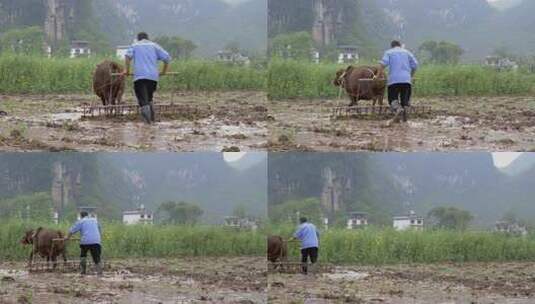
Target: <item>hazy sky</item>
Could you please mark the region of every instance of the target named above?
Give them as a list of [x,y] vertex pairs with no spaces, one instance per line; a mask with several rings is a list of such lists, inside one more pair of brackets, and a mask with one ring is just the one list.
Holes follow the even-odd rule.
[[501,168],[507,167],[510,164],[523,153],[503,152],[499,152],[497,153],[493,153],[493,157],[495,166]]

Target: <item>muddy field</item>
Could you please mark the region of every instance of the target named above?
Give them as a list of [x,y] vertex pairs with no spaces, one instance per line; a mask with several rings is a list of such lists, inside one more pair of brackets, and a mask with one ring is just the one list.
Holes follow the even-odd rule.
[[[157,123],[148,127],[139,116],[82,119],[82,105],[101,105],[94,95],[58,95],[0,96],[0,146],[2,150],[13,151],[36,150],[59,151],[65,150],[92,151],[236,151],[264,150],[267,140],[267,125],[270,118],[266,107],[265,94],[261,92],[247,92],[187,93],[182,92],[171,94],[156,93],[155,103],[172,103],[182,105],[191,109],[178,114],[168,115],[157,115]],[[133,96],[126,94],[125,104],[135,103]]]
[[[306,100],[270,101],[268,107],[275,120],[270,126],[269,148],[275,151],[298,150],[323,151],[351,151],[360,150],[383,151],[468,151],[472,150],[499,151],[535,151],[535,97],[449,97],[445,98],[415,98],[412,105],[427,105],[432,107],[431,114],[424,117],[411,117],[408,123],[392,124],[386,116],[381,119],[353,119],[331,120],[330,110],[337,105],[348,105],[344,97],[340,100]],[[358,105],[370,105],[365,101],[361,101]]]
[[56,274],[52,273],[30,274],[25,270],[24,263],[0,263],[0,304],[29,303],[39,304],[60,303],[74,303],[78,304],[89,303],[116,303],[139,304],[162,303],[267,303],[267,276],[264,258],[245,257],[241,258],[216,258],[210,259],[190,258],[167,260],[144,259],[125,261],[109,261],[109,266],[100,279],[93,275],[83,276],[76,274]]
[[535,265],[531,263],[524,263],[486,264],[478,263],[461,265],[447,264],[377,267],[337,267],[334,273],[328,273],[311,275],[291,274],[268,274],[268,285],[269,303],[375,303],[410,304],[466,304],[524,304],[535,303]]

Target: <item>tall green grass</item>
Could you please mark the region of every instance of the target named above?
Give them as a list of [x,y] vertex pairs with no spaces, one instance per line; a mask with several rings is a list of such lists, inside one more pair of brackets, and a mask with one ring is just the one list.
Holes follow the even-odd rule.
[[[420,96],[489,96],[512,95],[526,95],[535,94],[535,75],[522,71],[513,71],[501,72],[477,65],[439,66],[428,65],[423,67],[417,72],[414,90],[415,95]],[[270,64],[268,70],[268,97],[272,99],[315,98],[334,98],[338,96],[340,90],[332,84],[337,70],[346,66],[331,64],[318,64],[289,60],[273,60]]]
[[[535,239],[528,237],[512,237],[501,234],[482,231],[478,232],[474,231],[463,232],[457,231],[395,231],[391,229],[381,230],[372,229],[360,230],[349,230],[331,229],[322,234],[320,240],[320,261],[341,264],[381,265],[386,264],[410,263],[465,262],[494,262],[517,261],[535,261]],[[299,243],[289,243],[290,257],[297,260],[299,254]],[[276,232],[288,238],[291,234],[292,229],[285,228]]]
[[[115,223],[101,223],[103,232],[103,255],[107,258],[150,257],[162,258],[188,256],[256,256],[265,255],[265,234],[260,231],[239,231],[213,226],[156,226],[143,225],[127,226]],[[26,229],[39,227],[37,223],[27,223],[19,221],[0,222],[0,260],[16,260],[27,259],[30,248],[19,243]],[[69,244],[68,253],[71,258],[78,255],[77,242],[73,241]],[[69,225],[65,224],[57,226],[48,224],[41,226],[68,232]]]
[[[40,57],[16,55],[1,55],[0,60],[0,94],[62,94],[73,93],[80,94],[92,92],[92,74],[97,64],[103,60],[102,58],[90,58],[78,59],[56,58],[51,59]],[[166,76],[162,78],[160,87],[163,91],[180,90],[224,91],[233,90],[264,90],[266,86],[266,72],[264,68],[233,66],[212,61],[192,60],[188,61],[173,61],[169,70],[180,74],[175,76]]]

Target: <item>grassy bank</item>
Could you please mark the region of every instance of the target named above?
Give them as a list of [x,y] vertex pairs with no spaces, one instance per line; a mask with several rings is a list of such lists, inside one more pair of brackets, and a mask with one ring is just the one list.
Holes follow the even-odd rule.
[[[265,235],[261,232],[227,230],[221,227],[208,226],[127,226],[120,224],[114,224],[102,223],[103,235],[103,255],[108,258],[153,257],[161,258],[187,256],[234,256],[265,255]],[[19,260],[27,258],[30,248],[21,245],[20,241],[26,229],[38,227],[38,224],[26,223],[18,221],[0,222],[0,260]],[[76,241],[69,244],[69,255],[73,257],[79,254]],[[41,226],[67,231],[69,226],[65,224],[58,227],[49,224]]]
[[[489,96],[512,95],[526,95],[535,94],[535,74],[519,71],[500,72],[477,65],[439,66],[426,65],[422,67],[417,73],[414,92],[418,96]],[[332,64],[315,64],[307,62],[274,60],[269,64],[268,75],[268,96],[272,99],[313,98],[336,98],[340,92],[332,83],[336,71],[344,66]]]
[[[64,94],[71,93],[79,94],[92,92],[92,74],[96,65],[104,59],[97,58],[75,59],[50,59],[41,57],[4,55],[0,57],[0,94]],[[211,61],[192,60],[190,61],[174,61],[171,66],[170,71],[179,73],[179,75],[164,77],[161,82],[162,91],[179,90],[226,91],[235,90],[264,90],[266,86],[266,70],[249,67],[232,66]]]
[[[505,235],[488,232],[428,231],[408,231],[400,232],[389,229],[383,230],[368,229],[364,230],[343,230],[333,229],[323,233],[321,237],[320,250],[320,261],[340,264],[370,264],[375,265],[405,263],[469,262],[535,261],[535,239],[528,237],[510,237]],[[297,243],[289,243],[290,257],[296,260],[299,255],[299,248]],[[272,231],[286,238],[291,235],[292,230],[288,228]]]

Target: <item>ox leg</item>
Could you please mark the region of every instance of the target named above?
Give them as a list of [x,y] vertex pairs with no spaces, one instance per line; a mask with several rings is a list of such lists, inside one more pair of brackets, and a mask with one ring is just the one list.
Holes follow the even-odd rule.
[[350,98],[350,102],[349,107],[356,106],[358,103],[358,97],[352,96]]
[[53,263],[53,270],[56,270],[57,266],[57,256],[52,256],[51,259]]
[[29,257],[28,266],[30,268],[32,266],[34,253],[33,250],[32,250]]
[[107,105],[106,104],[106,100],[105,96],[101,95],[102,96],[99,96],[101,100],[103,106]]

